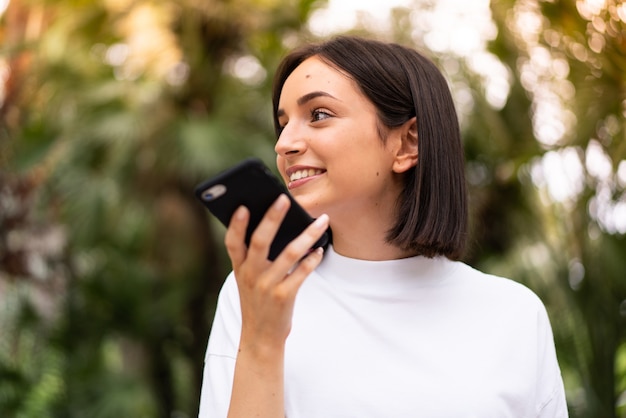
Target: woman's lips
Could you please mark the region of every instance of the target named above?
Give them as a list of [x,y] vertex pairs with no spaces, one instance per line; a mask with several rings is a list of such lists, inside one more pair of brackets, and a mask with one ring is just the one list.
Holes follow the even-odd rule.
[[305,169],[300,169],[293,171],[289,174],[289,177],[291,182],[309,177],[312,177],[323,173],[323,170],[319,169],[312,168],[309,168]]
[[325,173],[325,170],[320,169],[316,168],[299,168],[295,169],[289,170],[288,175],[290,180],[288,184],[288,188],[291,189],[298,187],[316,178]]

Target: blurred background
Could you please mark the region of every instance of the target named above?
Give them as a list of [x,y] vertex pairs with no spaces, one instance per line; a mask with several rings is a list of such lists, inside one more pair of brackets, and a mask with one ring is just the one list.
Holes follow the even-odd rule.
[[195,417],[197,412],[204,353],[218,291],[230,268],[222,243],[224,230],[195,199],[192,190],[197,183],[251,154],[274,166],[270,89],[273,72],[281,57],[294,46],[342,31],[410,44],[435,60],[448,78],[457,104],[465,143],[472,216],[467,264],[525,283],[545,301],[552,321],[571,417],[626,418],[626,3],[618,0],[421,0],[360,2],[307,0],[0,0],[0,417]]

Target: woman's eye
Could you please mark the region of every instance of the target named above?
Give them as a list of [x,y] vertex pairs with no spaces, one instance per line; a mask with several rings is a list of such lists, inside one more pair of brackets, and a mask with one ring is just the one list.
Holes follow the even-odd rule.
[[314,122],[326,119],[331,117],[331,115],[329,112],[322,109],[315,109],[311,111],[311,121]]

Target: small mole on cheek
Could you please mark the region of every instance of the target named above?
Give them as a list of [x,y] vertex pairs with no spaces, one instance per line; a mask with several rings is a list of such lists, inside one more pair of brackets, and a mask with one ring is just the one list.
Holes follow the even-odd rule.
[[376,172],[376,176],[379,176],[379,172]]
[[311,76],[312,75],[308,74],[304,77],[307,79],[311,78]]

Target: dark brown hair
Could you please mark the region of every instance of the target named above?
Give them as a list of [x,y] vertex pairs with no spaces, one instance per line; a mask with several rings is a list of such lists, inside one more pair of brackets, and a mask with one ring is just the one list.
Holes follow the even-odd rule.
[[374,104],[383,127],[391,128],[400,126],[416,115],[419,154],[417,166],[405,173],[405,185],[397,203],[398,216],[395,225],[388,233],[387,241],[399,247],[430,257],[442,255],[454,260],[461,257],[465,246],[467,230],[467,195],[464,172],[464,156],[457,115],[447,82],[434,63],[413,49],[392,43],[388,43],[352,36],[339,36],[322,43],[310,44],[295,50],[285,57],[276,72],[273,87],[274,125],[278,136],[280,130],[277,115],[278,105],[283,86],[289,75],[306,59],[315,56],[336,68],[355,81],[365,96]]

